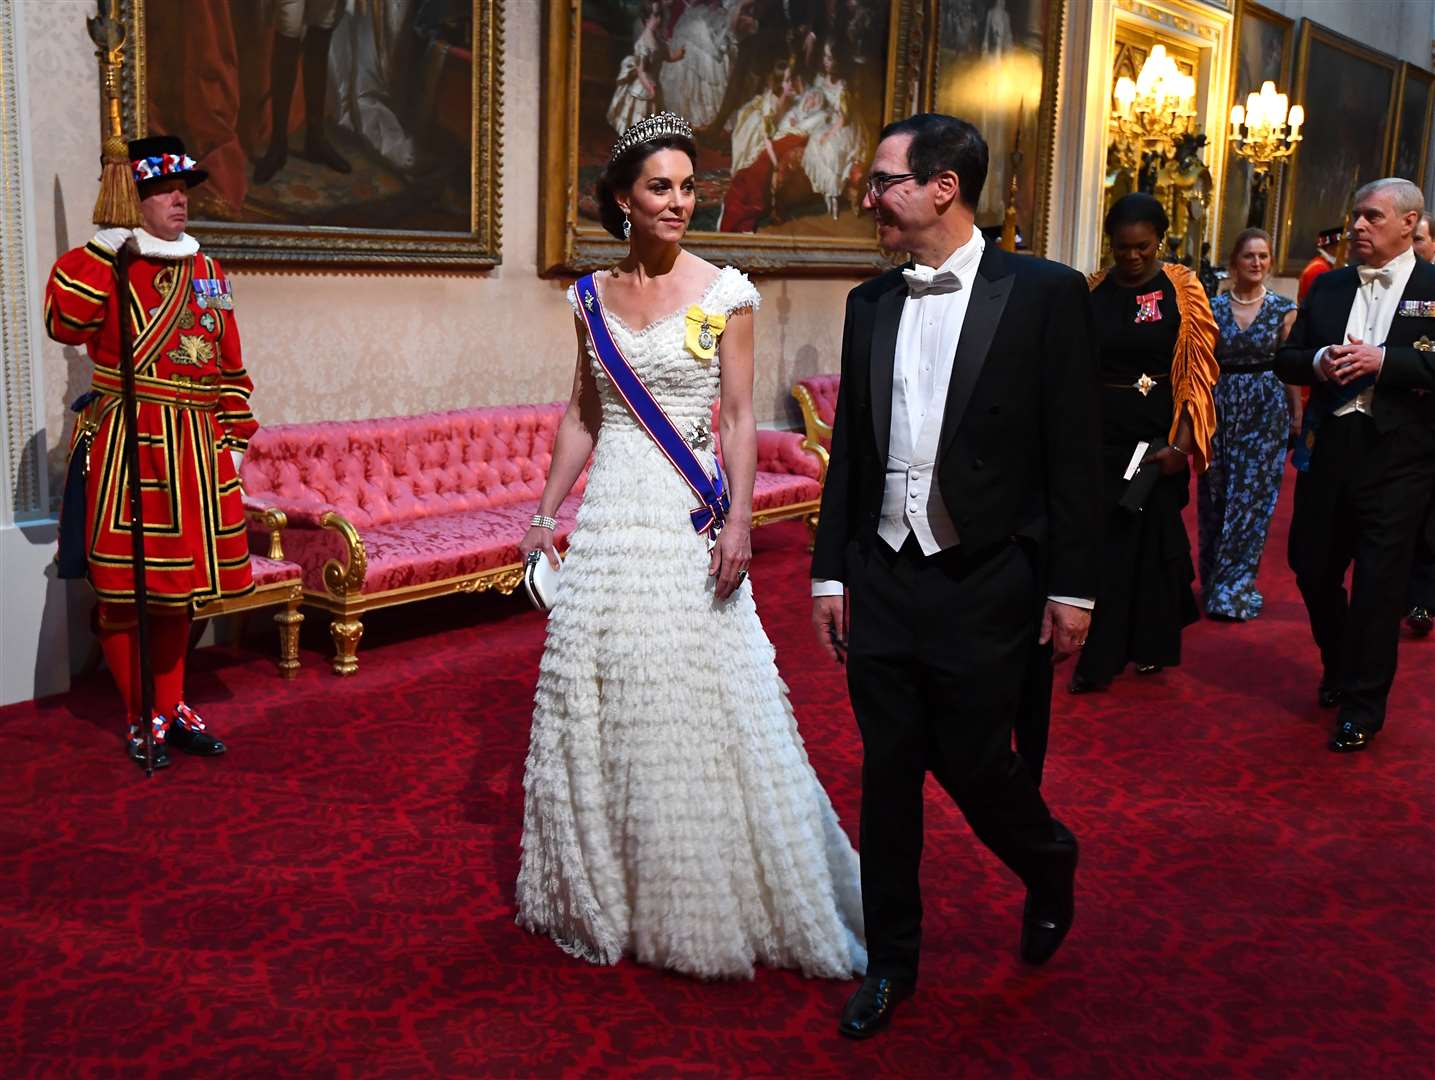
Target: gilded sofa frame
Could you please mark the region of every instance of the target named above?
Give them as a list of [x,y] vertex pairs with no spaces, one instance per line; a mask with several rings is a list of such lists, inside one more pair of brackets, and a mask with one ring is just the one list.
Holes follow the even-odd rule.
[[[300,608],[305,599],[301,577],[261,586],[243,597],[194,603],[191,616],[195,621],[279,606],[283,608],[273,615],[279,637],[279,656],[277,664],[281,676],[292,679],[296,676],[300,665],[298,654],[299,633],[304,617]],[[248,509],[246,515],[250,521],[263,527],[269,534],[268,558],[279,562],[285,558],[282,546],[282,533],[287,524],[286,514],[276,508]]]
[[[337,676],[353,675],[358,669],[357,651],[363,631],[362,616],[369,611],[454,594],[474,594],[493,591],[510,596],[522,582],[524,567],[518,562],[475,573],[367,594],[362,593],[367,571],[367,551],[358,529],[342,514],[331,510],[320,516],[321,527],[338,535],[345,549],[344,562],[330,558],[323,567],[324,591],[304,590],[303,603],[331,614],[330,631],[336,648],[331,667]],[[754,513],[753,527],[791,519],[802,519],[814,531],[821,500],[807,500]],[[825,475],[825,454],[821,456]]]

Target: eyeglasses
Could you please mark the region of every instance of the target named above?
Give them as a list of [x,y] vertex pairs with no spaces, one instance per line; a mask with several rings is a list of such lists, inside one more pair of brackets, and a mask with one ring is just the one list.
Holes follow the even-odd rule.
[[874,198],[881,198],[887,190],[896,184],[915,179],[917,174],[911,172],[898,174],[888,174],[879,172],[870,175],[867,179],[867,187]]

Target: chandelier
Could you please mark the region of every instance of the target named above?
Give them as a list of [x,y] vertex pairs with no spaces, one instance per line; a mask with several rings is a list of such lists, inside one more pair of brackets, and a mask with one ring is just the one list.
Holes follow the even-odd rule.
[[1304,109],[1299,105],[1289,106],[1287,95],[1276,92],[1274,82],[1266,80],[1258,93],[1249,93],[1245,107],[1239,104],[1233,105],[1230,114],[1231,130],[1229,138],[1231,147],[1236,153],[1248,159],[1257,172],[1268,170],[1271,165],[1288,157],[1303,138],[1299,131],[1305,120]]
[[1114,104],[1112,123],[1116,137],[1116,145],[1127,167],[1138,165],[1144,153],[1168,155],[1180,137],[1193,132],[1197,113],[1195,78],[1181,72],[1162,44],[1157,43],[1152,48],[1135,80],[1123,75],[1118,79],[1113,90]]

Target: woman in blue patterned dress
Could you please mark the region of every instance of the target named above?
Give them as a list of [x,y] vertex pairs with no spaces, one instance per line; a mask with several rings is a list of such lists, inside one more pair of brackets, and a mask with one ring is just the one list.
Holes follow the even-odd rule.
[[1205,611],[1210,618],[1239,621],[1253,618],[1260,613],[1264,600],[1256,587],[1256,573],[1278,497],[1289,433],[1300,429],[1300,400],[1293,387],[1284,387],[1272,370],[1275,352],[1289,332],[1297,311],[1294,302],[1265,288],[1264,281],[1271,267],[1271,243],[1266,231],[1250,227],[1238,234],[1231,254],[1232,289],[1214,299],[1211,307],[1221,334],[1216,350],[1222,373],[1215,387],[1217,422],[1209,470],[1199,478],[1198,505],[1200,580]]

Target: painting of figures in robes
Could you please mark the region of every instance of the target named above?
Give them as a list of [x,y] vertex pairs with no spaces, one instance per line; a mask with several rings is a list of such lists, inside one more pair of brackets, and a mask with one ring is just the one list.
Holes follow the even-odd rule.
[[497,156],[501,47],[501,0],[127,0],[131,47],[127,66],[131,129],[179,135],[211,178],[192,195],[193,232],[229,262],[492,265],[497,259]]
[[1049,185],[1057,67],[1060,58],[1061,0],[943,0],[939,9],[931,94],[934,110],[967,119],[979,129],[989,145],[990,168],[977,211],[978,226],[988,230],[1001,230],[1014,178],[1018,248],[1039,252],[1044,251],[1046,194]]
[[577,270],[611,263],[618,248],[600,225],[594,188],[618,138],[642,118],[663,111],[678,113],[693,125],[698,152],[696,209],[691,226],[691,243],[751,269],[829,268],[878,264],[872,218],[861,210],[867,166],[880,129],[912,94],[913,79],[898,80],[890,46],[912,27],[918,0],[550,0],[548,9],[545,129],[552,136],[544,162],[544,270]]

